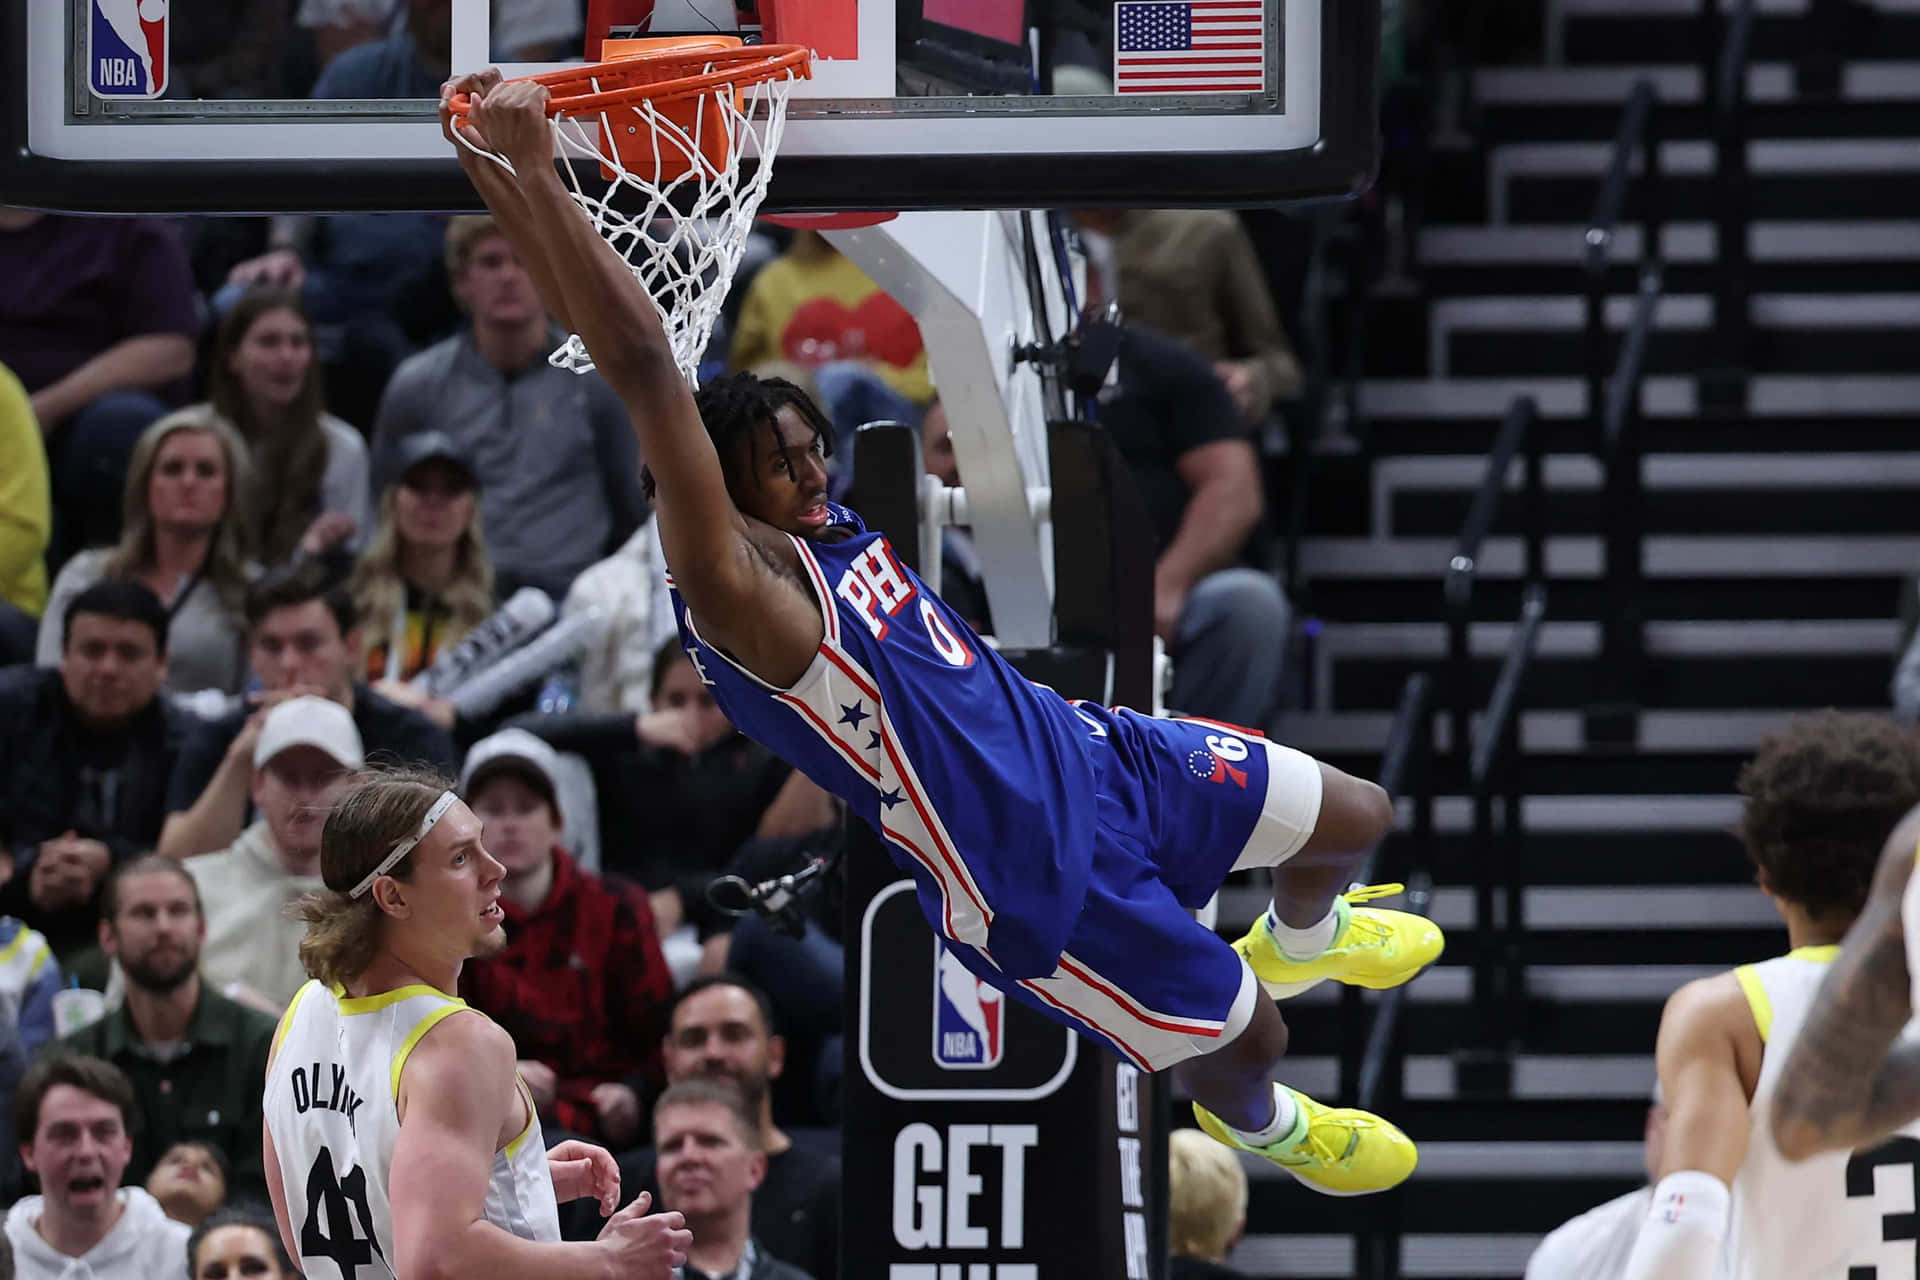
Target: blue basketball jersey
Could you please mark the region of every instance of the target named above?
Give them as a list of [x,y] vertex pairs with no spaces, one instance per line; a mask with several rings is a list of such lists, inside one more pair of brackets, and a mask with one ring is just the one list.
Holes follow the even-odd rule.
[[840,543],[793,540],[824,619],[820,652],[791,689],[774,688],[701,639],[696,621],[668,577],[681,643],[734,725],[851,805],[854,812],[879,831],[895,863],[913,876],[929,923],[950,939],[980,948],[1008,978],[1050,974],[1086,898],[1098,804],[1093,742],[1103,726],[1051,690],[1030,682],[990,648],[850,511],[835,507],[835,522],[855,532]]

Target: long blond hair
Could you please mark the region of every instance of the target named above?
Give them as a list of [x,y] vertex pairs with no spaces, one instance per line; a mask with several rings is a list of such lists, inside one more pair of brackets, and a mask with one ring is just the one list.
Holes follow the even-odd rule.
[[[405,644],[405,634],[394,635],[394,620],[404,606],[406,583],[401,571],[402,540],[397,521],[398,483],[390,486],[381,498],[376,531],[353,571],[350,584],[367,652]],[[454,577],[437,599],[448,610],[448,623],[435,637],[441,648],[455,644],[493,611],[494,572],[483,540],[479,500],[475,493],[472,513],[456,544]]]
[[[413,769],[372,769],[357,775],[326,817],[321,839],[320,868],[325,889],[304,894],[289,911],[307,927],[298,949],[302,965],[310,976],[326,984],[343,986],[367,971],[381,945],[383,913],[371,893],[355,898],[349,893],[395,846],[414,835],[430,809],[451,783],[430,771]],[[403,881],[410,879],[416,850],[411,850],[387,873]]]
[[121,539],[105,560],[104,577],[131,578],[155,561],[156,549],[155,527],[148,501],[151,480],[162,445],[174,433],[187,430],[212,437],[223,454],[226,470],[226,500],[202,573],[227,608],[237,614],[242,611],[247,583],[247,568],[253,549],[250,503],[254,480],[248,449],[234,426],[208,404],[197,404],[169,413],[152,424],[139,436],[132,451],[123,494],[123,530]]

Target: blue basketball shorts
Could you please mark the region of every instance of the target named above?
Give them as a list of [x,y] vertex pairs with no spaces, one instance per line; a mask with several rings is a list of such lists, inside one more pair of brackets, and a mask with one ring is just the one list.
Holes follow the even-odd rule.
[[1086,1035],[1143,1070],[1159,1071],[1229,1044],[1248,1026],[1260,991],[1252,973],[1228,943],[1193,917],[1232,870],[1282,864],[1307,842],[1318,820],[1322,796],[1320,768],[1311,757],[1245,729],[1207,721],[1159,719],[1082,705],[1077,707],[1096,742],[1100,792],[1096,841],[1086,902],[1053,973],[1037,979],[1010,980],[972,947],[948,944],[967,967],[1014,997]]

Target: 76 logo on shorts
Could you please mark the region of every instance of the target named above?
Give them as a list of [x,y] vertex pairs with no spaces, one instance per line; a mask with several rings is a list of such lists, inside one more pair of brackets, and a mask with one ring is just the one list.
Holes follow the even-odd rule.
[[1199,780],[1222,785],[1229,780],[1243,790],[1248,786],[1248,773],[1235,765],[1247,761],[1249,749],[1244,740],[1230,735],[1212,734],[1205,738],[1206,750],[1192,750],[1187,759],[1188,770]]
[[937,1066],[952,1070],[984,1070],[998,1066],[1002,1060],[1004,1000],[1002,993],[972,973],[936,937],[935,941],[934,1008],[932,1055]]

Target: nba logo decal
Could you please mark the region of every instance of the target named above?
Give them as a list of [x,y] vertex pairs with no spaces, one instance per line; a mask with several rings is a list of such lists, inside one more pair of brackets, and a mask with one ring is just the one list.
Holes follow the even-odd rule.
[[933,1039],[932,1051],[935,1064],[949,1070],[983,1070],[999,1066],[1003,1055],[1002,1025],[1005,1012],[1002,993],[973,974],[936,937]]
[[164,94],[169,77],[170,23],[170,0],[88,0],[89,16],[88,60],[88,87],[95,96],[108,99],[154,99]]

